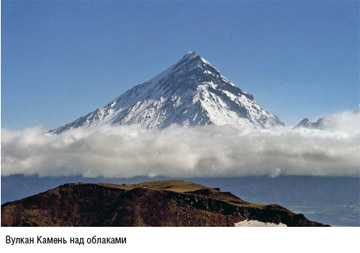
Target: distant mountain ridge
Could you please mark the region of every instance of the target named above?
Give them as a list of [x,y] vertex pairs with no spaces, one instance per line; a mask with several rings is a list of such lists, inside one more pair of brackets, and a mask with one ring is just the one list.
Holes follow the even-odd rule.
[[302,128],[322,130],[339,130],[352,131],[358,129],[360,122],[360,110],[355,110],[353,111],[347,111],[340,113],[322,117],[315,121],[311,121],[307,118],[305,118],[297,124],[294,128]]
[[256,128],[267,128],[275,126],[283,126],[284,124],[278,117],[260,107],[254,100],[253,96],[243,91],[221,75],[214,65],[193,52],[188,52],[185,56],[172,66],[152,79],[134,87],[104,106],[68,124],[50,131],[57,134],[72,128],[85,127],[96,127],[104,125],[140,125],[149,129],[164,128],[176,123],[181,126],[216,125],[230,125],[234,127],[250,126]]
[[327,122],[325,118],[321,118],[314,122],[310,121],[308,118],[304,118],[302,121],[297,124],[294,128],[301,128],[318,129],[324,129],[326,126],[326,122]]

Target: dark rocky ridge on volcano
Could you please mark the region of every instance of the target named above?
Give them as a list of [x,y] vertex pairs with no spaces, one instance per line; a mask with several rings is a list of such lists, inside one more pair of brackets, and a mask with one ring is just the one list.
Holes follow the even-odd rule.
[[263,205],[250,203],[242,200],[230,193],[179,180],[167,180],[128,185],[102,184],[88,184],[80,183],[63,185],[51,190],[17,201],[5,203],[2,207],[2,226],[234,226],[235,223],[246,220],[255,220],[263,222],[279,224],[280,223],[290,226],[324,226],[323,224],[309,220],[301,214],[296,214],[278,205]]

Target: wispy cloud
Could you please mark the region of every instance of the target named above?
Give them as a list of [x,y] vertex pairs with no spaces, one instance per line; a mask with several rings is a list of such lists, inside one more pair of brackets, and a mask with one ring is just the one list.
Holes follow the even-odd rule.
[[171,127],[161,131],[152,131],[133,126],[104,127],[96,129],[73,129],[58,135],[49,134],[46,130],[40,127],[28,128],[21,131],[2,129],[2,175],[23,174],[28,175],[37,174],[41,176],[61,176],[80,175],[88,177],[104,176],[110,177],[156,176],[161,175],[175,177],[201,177],[259,175],[277,176],[282,175],[317,175],[340,176],[360,176],[360,114],[352,113],[343,113],[331,116],[338,126],[326,131],[304,129],[280,128],[265,130],[236,129],[225,126],[209,126],[190,128]]

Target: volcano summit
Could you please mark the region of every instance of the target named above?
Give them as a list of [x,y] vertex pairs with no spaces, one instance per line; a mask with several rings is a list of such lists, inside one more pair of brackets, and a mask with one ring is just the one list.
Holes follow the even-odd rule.
[[149,129],[165,128],[173,124],[184,126],[213,125],[227,125],[238,127],[248,126],[256,128],[266,128],[285,125],[278,117],[260,107],[254,100],[253,96],[243,91],[221,75],[215,66],[193,52],[189,52],[175,64],[152,79],[134,87],[106,105],[68,124],[50,131],[57,134],[72,128],[85,127],[91,128],[106,125],[140,125]]

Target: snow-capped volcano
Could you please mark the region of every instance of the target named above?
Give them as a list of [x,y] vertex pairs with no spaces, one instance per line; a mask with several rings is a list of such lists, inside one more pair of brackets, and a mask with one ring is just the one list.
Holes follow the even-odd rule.
[[138,124],[150,129],[159,128],[165,128],[173,124],[184,126],[211,125],[230,125],[234,127],[249,126],[257,128],[266,128],[285,124],[277,116],[261,108],[254,100],[253,96],[243,91],[224,77],[220,73],[212,64],[193,52],[189,52],[175,64],[149,81],[134,87],[106,105],[71,123],[53,130],[50,132],[59,133],[72,128],[83,127],[95,127],[108,124],[113,125],[129,125]]

